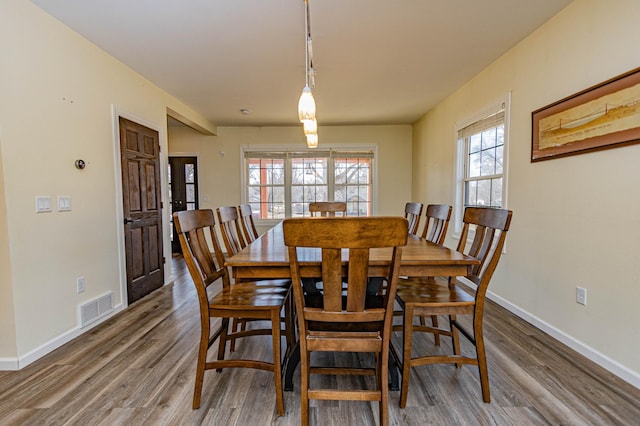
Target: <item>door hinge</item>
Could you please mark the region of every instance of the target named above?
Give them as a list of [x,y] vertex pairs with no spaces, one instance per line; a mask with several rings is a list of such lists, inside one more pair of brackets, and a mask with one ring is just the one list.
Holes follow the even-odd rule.
[[163,264],[166,264],[166,257],[163,256],[162,261]]
[[164,204],[162,200],[160,203],[160,208],[163,209],[164,208]]

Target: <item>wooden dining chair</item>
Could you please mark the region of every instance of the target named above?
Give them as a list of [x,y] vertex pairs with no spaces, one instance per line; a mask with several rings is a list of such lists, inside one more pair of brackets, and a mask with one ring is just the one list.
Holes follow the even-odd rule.
[[[483,332],[483,315],[487,288],[500,258],[513,212],[503,209],[468,207],[464,211],[463,226],[457,250],[477,259],[479,264],[470,268],[465,278],[475,284],[476,288],[471,294],[459,287],[463,283],[453,278],[446,282],[438,278],[430,283],[410,278],[399,280],[396,300],[404,311],[402,357],[394,345],[392,352],[396,360],[401,367],[402,379],[400,399],[400,407],[404,408],[406,404],[411,367],[439,363],[454,363],[459,369],[464,363],[478,366],[483,399],[486,403],[490,402],[490,393]],[[429,355],[412,358],[412,341],[415,332],[427,332],[450,336],[452,340],[453,355]],[[447,315],[449,319],[449,329],[413,325],[413,315]],[[475,346],[475,356],[461,354],[458,331]],[[471,330],[456,319],[460,315],[471,316],[472,326]],[[472,239],[468,242],[470,235]]]
[[[393,307],[402,251],[407,242],[408,228],[406,219],[399,217],[366,217],[330,218],[298,218],[286,219],[283,223],[284,240],[288,250],[295,303],[298,321],[299,343],[301,358],[301,423],[306,426],[309,422],[309,399],[379,401],[379,420],[381,425],[388,425],[388,374],[389,344],[393,315]],[[323,289],[320,297],[305,297],[300,272],[300,264],[305,258],[298,259],[298,250],[302,247],[321,248]],[[315,351],[346,352],[375,352],[375,368],[311,367],[310,354]],[[310,374],[321,374],[374,375],[376,385],[374,390],[320,389],[310,387]],[[379,294],[367,295],[369,260],[369,249],[374,247],[393,247],[386,283]],[[348,265],[344,265],[342,259],[342,249],[348,250]]]
[[[425,222],[421,237],[431,242],[438,244],[443,245],[445,240],[452,209],[451,205],[439,204],[430,204],[426,206]],[[438,315],[431,315],[432,327],[438,327]],[[436,333],[434,335],[434,339],[436,346],[440,345],[440,335]],[[422,326],[426,325],[424,316],[420,316],[419,319]],[[433,281],[434,277],[425,277],[424,280]]]
[[409,202],[405,204],[404,217],[408,219],[409,225],[409,233],[417,235],[418,229],[419,224],[423,209],[423,203]]
[[312,217],[317,216],[332,217],[337,215],[337,213],[341,213],[342,216],[346,216],[347,208],[347,202],[313,202],[309,204],[309,210]]
[[224,244],[228,255],[231,256],[237,253],[245,247],[246,247],[246,243],[243,237],[240,221],[237,208],[234,206],[223,206],[216,209],[220,229]]
[[256,240],[259,236],[255,224],[250,204],[244,204],[237,207],[239,217],[244,239],[247,244]]
[[[238,211],[235,206],[223,206],[216,209],[219,223],[219,227],[228,256],[232,256],[236,254],[244,248],[246,244],[242,235],[242,231]],[[233,319],[231,327],[234,332],[242,332],[246,331],[247,323],[256,320],[260,320],[260,318],[242,317],[238,316]],[[235,339],[230,342],[230,350],[235,352]],[[281,317],[281,322],[286,323],[287,319],[286,314]],[[293,311],[293,305],[289,308]],[[291,285],[287,282],[287,286]]]
[[[224,256],[216,234],[213,210],[189,210],[174,213],[173,218],[182,249],[185,261],[196,289],[200,310],[200,335],[193,402],[193,409],[199,409],[205,371],[213,369],[220,371],[225,368],[251,368],[273,372],[274,377],[277,411],[280,416],[284,415],[284,404],[282,382],[282,370],[280,313],[290,299],[290,282],[286,280],[277,280],[254,282],[244,282],[231,284],[227,268],[224,264]],[[273,358],[272,362],[249,359],[225,359],[226,342],[254,335],[272,335]],[[270,321],[270,325],[264,328],[238,332],[229,331],[229,318],[259,318]],[[208,351],[218,339],[217,360],[207,360]],[[292,327],[286,330],[288,346],[293,341]],[[220,326],[212,331],[212,322],[217,318],[221,319]],[[220,290],[212,291],[217,288],[213,283],[221,283]],[[211,240],[211,247],[207,239]]]

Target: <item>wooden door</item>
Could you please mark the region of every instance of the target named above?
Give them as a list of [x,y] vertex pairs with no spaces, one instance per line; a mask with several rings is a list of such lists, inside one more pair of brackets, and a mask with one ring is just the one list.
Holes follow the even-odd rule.
[[120,117],[120,135],[124,222],[128,303],[131,304],[164,284],[164,263],[162,229],[159,142],[158,132],[149,128]]
[[198,209],[198,188],[197,157],[169,157],[169,191],[171,215],[172,243],[172,253],[181,253],[181,248],[177,233],[173,224],[172,216],[173,212]]

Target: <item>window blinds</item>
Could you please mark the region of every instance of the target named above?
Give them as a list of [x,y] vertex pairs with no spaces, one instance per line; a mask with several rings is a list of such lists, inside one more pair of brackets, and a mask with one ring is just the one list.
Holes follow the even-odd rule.
[[501,110],[483,119],[477,121],[463,128],[458,130],[458,135],[459,139],[466,138],[475,134],[481,133],[481,132],[498,126],[504,124],[505,114],[505,110],[501,108]]
[[276,159],[299,158],[374,158],[374,151],[357,151],[335,150],[317,150],[312,151],[301,152],[287,151],[278,152],[268,151],[244,151],[244,158],[261,159]]

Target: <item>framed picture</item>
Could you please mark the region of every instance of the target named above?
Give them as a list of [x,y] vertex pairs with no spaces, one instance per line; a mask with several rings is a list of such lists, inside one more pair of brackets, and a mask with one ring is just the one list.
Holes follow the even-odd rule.
[[640,143],[640,67],[532,112],[532,142],[531,161],[534,162],[637,143]]

